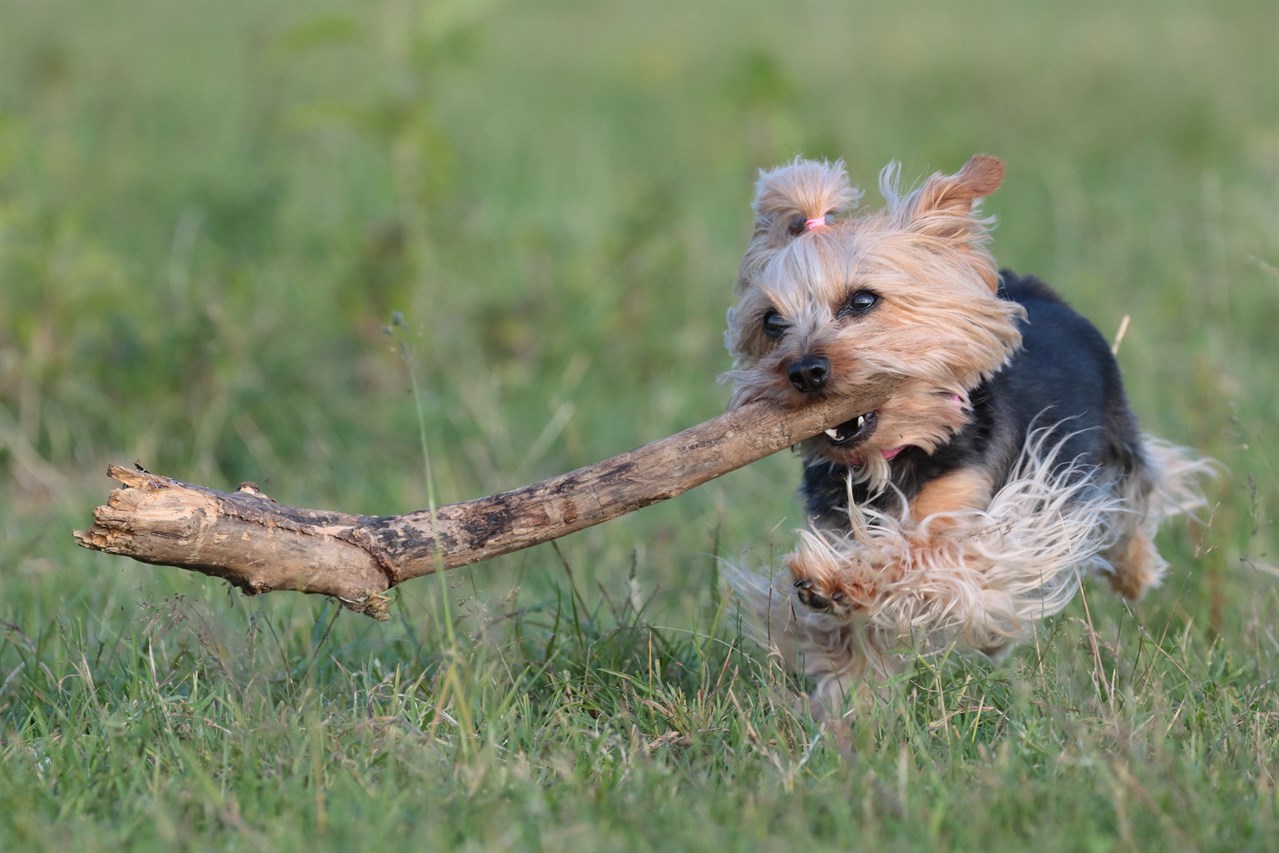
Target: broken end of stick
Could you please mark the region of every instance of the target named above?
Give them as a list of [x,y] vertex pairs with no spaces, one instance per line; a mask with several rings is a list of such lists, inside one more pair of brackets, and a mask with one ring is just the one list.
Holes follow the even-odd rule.
[[124,488],[112,490],[108,497],[108,503],[93,509],[93,525],[87,530],[74,530],[73,536],[78,545],[87,549],[134,557],[132,550],[133,537],[137,531],[131,522],[143,502],[138,494],[129,490],[157,491],[174,481],[152,474],[140,468],[129,468],[112,464],[107,467],[107,476],[122,484]]
[[390,618],[387,591],[392,584],[369,552],[355,542],[352,533],[360,518],[284,507],[252,488],[226,493],[131,468],[111,464],[106,474],[123,485],[110,493],[107,504],[95,508],[89,529],[72,531],[76,543],[87,549],[125,556],[144,563],[177,567],[225,580],[248,596],[285,589],[326,595],[338,600],[345,607],[383,622]]

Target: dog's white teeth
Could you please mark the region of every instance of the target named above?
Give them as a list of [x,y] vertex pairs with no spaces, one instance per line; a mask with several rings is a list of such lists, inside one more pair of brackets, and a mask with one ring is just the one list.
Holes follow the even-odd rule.
[[858,416],[856,423],[856,428],[860,430],[864,426],[865,418],[864,416]]
[[840,440],[840,434],[837,428],[832,428],[825,431],[825,434],[833,440]]

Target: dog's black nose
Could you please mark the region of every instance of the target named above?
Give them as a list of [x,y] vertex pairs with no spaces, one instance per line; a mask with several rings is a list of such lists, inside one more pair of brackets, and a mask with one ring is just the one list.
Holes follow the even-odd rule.
[[798,390],[805,393],[810,393],[818,391],[825,385],[830,373],[830,363],[827,358],[818,356],[804,356],[788,366],[788,377],[793,386]]

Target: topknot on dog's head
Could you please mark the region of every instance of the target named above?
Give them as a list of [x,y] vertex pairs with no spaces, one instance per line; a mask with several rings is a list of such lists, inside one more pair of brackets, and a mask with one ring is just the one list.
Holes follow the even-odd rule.
[[761,170],[752,207],[756,214],[752,238],[739,268],[738,291],[742,290],[771,253],[783,247],[802,234],[831,224],[833,216],[851,211],[861,198],[861,191],[851,185],[842,160],[833,162],[797,159],[788,164],[769,171]]
[[756,214],[756,230],[779,224],[786,226],[786,235],[792,238],[804,232],[804,222],[851,210],[862,196],[860,190],[851,186],[842,160],[833,162],[796,159],[791,163],[768,171],[761,170],[752,207]]

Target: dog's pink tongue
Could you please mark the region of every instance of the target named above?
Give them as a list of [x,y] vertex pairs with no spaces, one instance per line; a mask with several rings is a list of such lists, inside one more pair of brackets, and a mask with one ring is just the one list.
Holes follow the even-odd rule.
[[[891,460],[907,447],[905,445],[881,451],[882,457],[887,461]],[[851,464],[855,466],[860,466],[864,464],[863,457],[858,456],[851,459]]]
[[[906,448],[905,445],[880,451],[883,457],[887,461],[891,460]],[[956,394],[951,397],[953,402],[962,407],[967,404],[965,398],[960,395]]]

